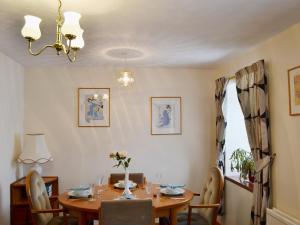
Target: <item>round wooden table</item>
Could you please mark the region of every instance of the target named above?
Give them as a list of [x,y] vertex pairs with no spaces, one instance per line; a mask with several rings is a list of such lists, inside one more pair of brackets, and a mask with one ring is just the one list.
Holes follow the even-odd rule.
[[[106,200],[112,200],[116,199],[121,196],[123,190],[116,189],[112,186],[105,185],[100,187],[101,191],[99,195],[95,195],[93,202],[89,199],[71,199],[66,192],[60,195],[58,199],[60,204],[71,212],[79,217],[79,225],[87,225],[87,220],[95,220],[99,219],[99,212],[101,205],[101,201]],[[142,187],[131,191],[138,199],[143,199],[152,198],[153,204],[154,214],[155,218],[162,217],[169,217],[172,225],[177,225],[177,221],[176,217],[177,213],[186,209],[193,197],[193,193],[189,190],[185,189],[186,190],[183,196],[173,197],[168,197],[160,195],[160,197],[155,197],[147,195],[144,188]],[[153,193],[157,193],[158,191],[157,185],[152,186]],[[95,192],[97,193],[97,187]]]

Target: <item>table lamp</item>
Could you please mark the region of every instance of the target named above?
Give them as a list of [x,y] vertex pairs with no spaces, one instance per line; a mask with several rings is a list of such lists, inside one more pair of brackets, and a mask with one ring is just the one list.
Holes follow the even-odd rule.
[[25,137],[24,142],[24,146],[22,152],[18,158],[17,161],[20,163],[28,164],[32,164],[31,170],[35,170],[40,173],[41,176],[42,172],[42,168],[40,164],[43,164],[53,160],[52,156],[51,155],[48,150],[45,140],[45,135],[43,134],[26,134]]

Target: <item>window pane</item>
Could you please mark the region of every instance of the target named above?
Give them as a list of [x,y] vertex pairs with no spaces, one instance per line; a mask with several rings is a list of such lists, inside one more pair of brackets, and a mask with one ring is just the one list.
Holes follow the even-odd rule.
[[224,148],[225,152],[225,174],[230,176],[239,174],[235,172],[231,172],[230,163],[230,158],[233,151],[239,148],[241,148],[249,152],[250,152],[250,148],[246,131],[244,119],[243,114],[241,110],[240,104],[238,100],[235,80],[230,80],[227,87],[225,99],[222,108],[227,125],[225,133],[225,144]]

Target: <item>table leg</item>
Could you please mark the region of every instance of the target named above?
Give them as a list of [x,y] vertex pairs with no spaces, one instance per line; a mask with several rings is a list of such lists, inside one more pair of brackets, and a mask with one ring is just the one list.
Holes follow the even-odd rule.
[[170,224],[173,225],[177,225],[177,210],[173,209],[171,209],[170,214]]
[[82,212],[80,212],[79,219],[79,225],[87,225],[87,221],[88,223],[87,218],[87,217],[86,213]]

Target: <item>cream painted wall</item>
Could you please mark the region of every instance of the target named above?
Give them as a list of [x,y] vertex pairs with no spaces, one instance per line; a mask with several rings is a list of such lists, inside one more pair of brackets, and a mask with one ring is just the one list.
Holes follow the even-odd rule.
[[273,152],[277,154],[273,167],[273,202],[275,207],[299,219],[300,217],[300,178],[299,174],[300,144],[300,116],[296,117],[289,116],[288,87],[287,70],[300,64],[300,25],[299,23],[256,47],[238,56],[226,61],[218,70],[218,74],[228,76],[232,75],[241,68],[251,64],[260,59],[265,59],[267,70],[269,74],[269,88],[270,110],[271,138]]
[[250,225],[251,223],[251,219],[250,215],[253,199],[253,194],[247,190],[244,189],[231,182],[226,180],[225,183],[225,215],[221,220],[223,225]]
[[1,103],[0,112],[0,184],[0,225],[6,225],[10,224],[10,183],[14,181],[17,175],[17,168],[15,159],[20,152],[22,136],[23,135],[24,95],[24,75],[23,67],[6,56],[0,53],[0,105]]
[[[190,189],[199,190],[210,163],[210,155],[212,144],[212,129],[214,121],[214,98],[212,94],[214,89],[213,76],[215,72],[210,70],[168,69],[155,68],[147,69],[135,69],[136,84],[128,89],[119,87],[116,81],[116,70],[112,68],[75,68],[70,66],[58,69],[50,68],[33,68],[26,70],[25,83],[25,132],[42,132],[46,134],[46,140],[55,161],[47,165],[44,170],[44,174],[60,176],[61,192],[71,186],[85,183],[96,182],[96,177],[103,173],[107,175],[113,171],[121,171],[121,169],[112,169],[113,162],[107,157],[111,150],[127,150],[132,157],[131,171],[143,171],[150,181],[155,181],[155,174],[160,171],[163,175],[162,182],[186,183]],[[77,87],[111,87],[111,128],[77,128]],[[182,110],[183,114],[183,135],[150,136],[150,117],[149,100],[150,96],[182,96],[183,100]]]

